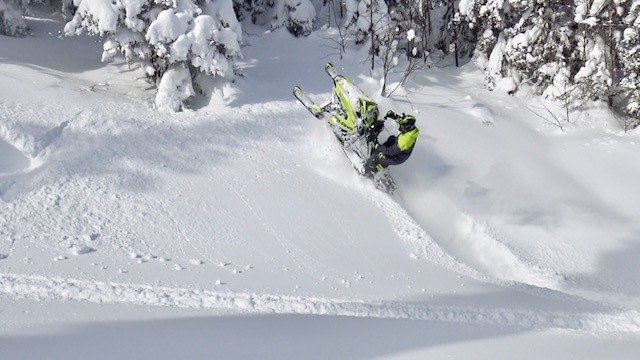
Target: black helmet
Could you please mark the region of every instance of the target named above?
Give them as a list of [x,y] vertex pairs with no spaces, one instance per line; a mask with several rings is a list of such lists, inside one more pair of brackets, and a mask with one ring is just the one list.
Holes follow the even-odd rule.
[[414,128],[415,126],[416,119],[414,116],[410,115],[404,115],[406,116],[398,117],[397,120],[396,120],[400,126],[400,130],[403,132],[408,131]]

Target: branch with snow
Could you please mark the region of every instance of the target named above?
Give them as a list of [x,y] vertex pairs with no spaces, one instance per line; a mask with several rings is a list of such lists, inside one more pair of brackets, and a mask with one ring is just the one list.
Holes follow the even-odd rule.
[[271,23],[272,30],[273,29],[285,26],[290,33],[297,37],[300,36],[306,36],[310,34],[316,17],[316,11],[314,5],[308,0],[278,0],[275,6],[273,19]]
[[24,36],[27,32],[27,27],[23,19],[23,12],[29,1],[27,0],[20,1],[14,0],[0,0],[0,35],[17,36]]
[[[75,15],[65,26],[65,35],[81,34],[84,30],[93,35],[107,36],[103,48],[102,61],[109,61],[121,52],[130,64],[135,61],[141,61],[145,74],[155,80],[159,90],[155,103],[158,108],[179,111],[194,94],[191,78],[199,72],[216,77],[233,78],[234,60],[241,56],[240,45],[242,38],[241,26],[236,17],[232,0],[177,0],[173,2],[142,0],[118,1],[114,3],[97,0],[76,0],[77,9]],[[168,72],[171,79],[163,79]]]

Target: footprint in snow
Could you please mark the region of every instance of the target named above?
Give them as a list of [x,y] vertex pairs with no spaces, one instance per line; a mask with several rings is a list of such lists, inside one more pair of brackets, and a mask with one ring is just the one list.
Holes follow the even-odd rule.
[[467,109],[465,109],[465,112],[474,117],[478,119],[484,125],[488,126],[493,125],[493,121],[494,115],[493,111],[484,105],[479,103],[474,103]]
[[77,256],[91,253],[97,251],[97,250],[91,247],[84,245],[72,245],[70,249],[70,253]]

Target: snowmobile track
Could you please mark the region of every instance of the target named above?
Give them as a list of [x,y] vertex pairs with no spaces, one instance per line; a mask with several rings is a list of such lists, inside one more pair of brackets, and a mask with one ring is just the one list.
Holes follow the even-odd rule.
[[104,282],[76,279],[69,279],[31,275],[5,274],[0,276],[0,293],[13,297],[24,298],[40,301],[55,299],[65,301],[87,301],[99,303],[162,306],[203,309],[227,309],[251,313],[269,313],[343,316],[417,320],[456,323],[484,324],[530,330],[545,330],[550,329],[570,331],[584,331],[601,336],[622,335],[640,336],[640,314],[635,311],[622,311],[614,313],[579,312],[575,313],[524,310],[503,308],[447,306],[430,304],[426,302],[392,302],[299,297],[264,294],[235,293],[202,289],[192,289],[145,285]]

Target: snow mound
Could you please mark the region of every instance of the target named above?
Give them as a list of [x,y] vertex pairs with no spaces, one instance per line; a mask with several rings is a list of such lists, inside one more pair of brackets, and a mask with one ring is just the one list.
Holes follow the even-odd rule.
[[502,242],[498,238],[494,231],[486,225],[476,221],[463,213],[458,221],[458,230],[457,235],[453,241],[459,243],[459,247],[464,248],[467,255],[463,260],[486,274],[502,280],[513,281],[535,286],[552,289],[558,289],[560,277],[542,270],[531,264],[527,264]]
[[31,159],[11,144],[7,142],[0,138],[0,154],[3,154],[0,157],[0,175],[17,173],[29,168],[31,164]]

